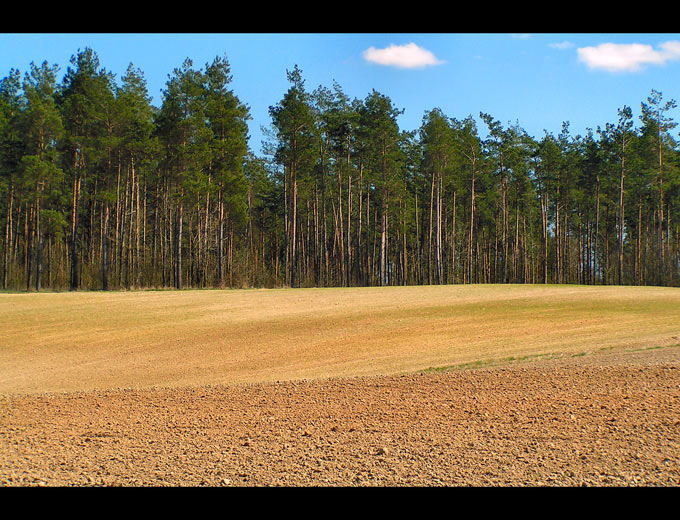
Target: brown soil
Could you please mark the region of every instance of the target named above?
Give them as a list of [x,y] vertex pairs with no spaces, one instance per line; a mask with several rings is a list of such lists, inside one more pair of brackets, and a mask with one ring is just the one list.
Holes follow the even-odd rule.
[[4,486],[116,486],[582,486],[680,486],[680,347],[643,350],[612,350],[584,356],[566,356],[552,360],[511,362],[501,366],[384,377],[365,377],[243,385],[2,395],[0,399],[0,484]]

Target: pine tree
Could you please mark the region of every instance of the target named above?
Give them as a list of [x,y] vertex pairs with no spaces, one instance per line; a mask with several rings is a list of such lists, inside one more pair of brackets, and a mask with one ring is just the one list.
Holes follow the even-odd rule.
[[79,261],[82,251],[80,223],[83,204],[90,213],[96,196],[96,174],[101,164],[105,159],[105,147],[101,147],[101,139],[107,136],[105,132],[108,108],[112,105],[114,96],[114,79],[112,74],[101,68],[98,56],[92,49],[87,48],[70,58],[72,67],[68,67],[57,99],[65,129],[63,145],[65,149],[63,170],[72,172],[70,239],[70,263],[69,286],[72,291],[80,287],[81,271]]
[[298,185],[311,177],[317,144],[314,118],[308,94],[305,89],[301,71],[296,65],[292,71],[287,71],[287,77],[291,86],[280,102],[269,109],[273,125],[277,132],[278,144],[274,160],[284,168],[285,216],[285,236],[286,252],[285,256],[286,274],[286,283],[292,287],[298,286],[299,262],[299,238],[300,234],[299,201]]
[[[248,137],[247,122],[250,118],[249,110],[229,88],[232,78],[228,61],[226,57],[216,57],[211,65],[206,65],[206,113],[209,127],[212,131],[209,176],[217,191],[218,221],[217,257],[218,275],[218,286],[224,286],[226,282],[224,264],[225,226],[232,229],[245,223],[246,219],[246,204],[248,185],[244,172],[244,165],[248,151],[247,141]],[[209,206],[209,192],[206,196],[206,206]]]
[[389,256],[390,236],[389,238],[390,223],[396,219],[390,219],[390,210],[395,208],[395,197],[401,190],[399,189],[403,182],[402,169],[403,154],[400,147],[401,137],[396,118],[404,111],[394,107],[390,98],[374,90],[366,97],[361,113],[361,124],[366,144],[366,163],[369,183],[368,190],[374,194],[374,203],[376,207],[376,233],[379,237],[379,257],[377,261],[373,257],[370,263],[373,268],[372,276],[377,276],[378,285],[387,285],[395,280],[392,275],[393,265]]
[[[23,89],[26,100],[26,106],[23,116],[23,128],[26,148],[22,160],[22,175],[23,187],[32,199],[33,229],[32,236],[34,240],[27,242],[27,256],[35,259],[34,286],[37,292],[42,286],[44,230],[41,220],[45,210],[45,199],[51,202],[58,193],[64,174],[59,165],[56,145],[63,132],[63,125],[55,103],[57,66],[50,67],[45,61],[40,68],[31,63],[31,71],[24,76]],[[26,287],[28,291],[31,279],[31,261],[27,260]]]
[[3,244],[3,255],[2,288],[6,289],[10,280],[10,271],[14,256],[12,244],[15,237],[14,226],[19,226],[13,222],[13,213],[16,203],[17,184],[21,181],[18,177],[19,166],[24,150],[24,142],[21,136],[21,120],[23,107],[25,100],[21,92],[20,70],[11,69],[8,76],[4,77],[0,83],[0,194],[5,202],[5,228]]

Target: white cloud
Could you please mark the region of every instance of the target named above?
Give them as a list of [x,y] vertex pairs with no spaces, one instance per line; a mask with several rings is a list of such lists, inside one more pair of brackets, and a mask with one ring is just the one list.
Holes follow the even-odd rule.
[[571,42],[567,41],[562,41],[564,42],[557,43],[553,43],[549,44],[549,47],[554,48],[560,50],[564,50],[572,47],[575,45]]
[[420,47],[414,43],[409,43],[404,45],[396,45],[392,44],[388,47],[382,49],[378,49],[371,47],[363,52],[363,56],[367,61],[387,66],[394,66],[400,68],[422,68],[427,66],[438,65],[444,63],[435,57],[433,53]]
[[669,41],[660,44],[656,50],[650,45],[634,43],[630,44],[623,44],[605,43],[595,47],[586,47],[577,49],[579,60],[592,69],[602,69],[612,72],[638,72],[646,65],[662,65],[669,61],[680,59],[680,41]]

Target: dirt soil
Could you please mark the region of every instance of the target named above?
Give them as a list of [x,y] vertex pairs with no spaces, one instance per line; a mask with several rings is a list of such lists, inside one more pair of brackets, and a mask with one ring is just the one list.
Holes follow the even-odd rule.
[[673,486],[680,486],[680,347],[643,350],[621,350],[547,360],[514,362],[502,366],[386,377],[367,377],[230,386],[140,389],[0,396],[0,486]]

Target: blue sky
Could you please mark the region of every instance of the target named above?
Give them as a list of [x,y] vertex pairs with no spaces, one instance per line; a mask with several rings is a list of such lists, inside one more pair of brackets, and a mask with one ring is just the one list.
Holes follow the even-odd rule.
[[[170,33],[105,33],[89,34],[67,33],[0,33],[0,77],[6,76],[11,68],[27,71],[31,62],[57,64],[65,73],[71,56],[88,46],[98,53],[101,65],[121,78],[130,62],[143,71],[154,105],[160,106],[168,75],[190,57],[198,69],[218,56],[226,55],[231,65],[234,91],[252,112],[250,148],[261,153],[262,126],[270,126],[268,107],[277,103],[289,88],[285,71],[299,65],[308,91],[322,85],[331,89],[335,79],[350,97],[365,98],[373,89],[390,97],[395,106],[405,111],[398,122],[403,130],[416,130],[420,125],[425,112],[437,107],[450,117],[461,118],[486,112],[505,125],[517,122],[531,135],[540,139],[544,130],[558,134],[564,121],[569,121],[572,134],[579,134],[617,120],[617,110],[627,104],[638,117],[641,104],[654,89],[663,93],[664,99],[680,99],[680,34],[644,33],[505,34],[501,33],[307,33],[299,34],[277,33]],[[669,115],[680,121],[677,109]],[[485,126],[480,123],[480,132],[484,135]]]

